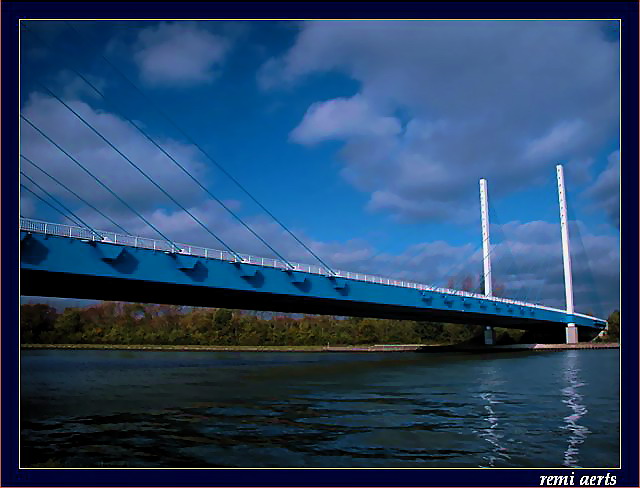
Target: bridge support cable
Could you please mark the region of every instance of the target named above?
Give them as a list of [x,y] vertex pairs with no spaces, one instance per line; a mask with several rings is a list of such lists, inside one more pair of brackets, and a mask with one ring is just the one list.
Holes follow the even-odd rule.
[[[242,261],[240,255],[236,252],[219,237],[208,228],[201,220],[196,217],[185,207],[181,204],[162,187],[129,158],[123,153],[109,140],[104,136],[92,125],[52,91],[41,83],[39,85],[65,107],[87,127],[99,137],[152,184],[195,221],[201,227],[214,238],[239,260]],[[286,262],[290,267],[294,267]]]
[[90,171],[68,152],[33,123],[26,117],[21,114],[20,117],[44,138],[78,166],[104,189],[106,190],[127,208],[137,216],[147,225],[171,245],[172,249],[177,249],[179,247],[140,213],[132,207]]
[[237,221],[272,252],[292,269],[295,267],[281,254],[277,251],[245,222],[245,221],[232,210],[221,200],[216,196],[195,177],[191,173],[190,171],[181,164],[159,144],[143,129],[120,110],[113,103],[109,102],[102,92],[97,88],[88,80],[77,71],[73,70],[76,74],[96,92],[117,113],[128,122],[172,162],[186,175],[208,195],[212,198]]
[[[546,284],[547,284],[545,275],[543,276],[538,284],[532,287],[527,296],[527,300],[533,303],[543,303],[543,291]],[[545,255],[543,259],[539,263],[539,267],[544,270],[553,269],[557,264],[556,255]]]
[[[605,316],[610,312],[604,311],[604,304],[597,289],[598,287],[593,272],[588,253],[581,234],[579,221],[571,218],[572,212],[568,209],[570,230],[573,236],[577,238],[573,241],[578,243],[578,252],[574,252],[574,261],[583,261],[584,265],[584,269],[591,295],[586,297],[592,303],[591,308],[585,303],[582,304],[576,300],[578,307],[582,306],[593,310],[584,310],[588,315],[601,316]],[[578,260],[579,255],[584,259]],[[599,308],[597,314],[595,308]]]
[[[496,229],[502,237],[502,244],[506,252],[502,261],[505,265],[506,271],[505,276],[515,275],[520,276],[522,275],[521,271],[517,264],[517,262],[512,252],[508,237],[504,229],[504,223],[499,217],[498,213],[495,207],[489,204],[489,212],[493,220],[497,221]],[[522,289],[518,289],[517,294],[514,288],[514,294],[512,298],[524,300],[523,296],[524,294]]]
[[482,277],[482,271],[478,271],[482,264],[482,248],[476,250],[472,253],[455,268],[455,273],[450,273],[449,279],[451,280],[464,291],[472,291],[472,289],[479,291],[475,284],[476,277],[479,285]]
[[[482,259],[485,238],[483,241],[482,247],[478,250],[473,252],[462,261],[448,268],[442,279],[443,279],[442,283],[444,284],[445,280],[452,279],[457,282],[459,278],[465,275],[469,275],[467,268],[476,258],[476,254],[480,253],[480,259]],[[495,244],[489,244],[488,257],[494,256],[498,246]],[[483,283],[488,278],[482,270],[479,275]],[[474,271],[473,276],[477,275]]]
[[[468,276],[467,268],[471,262],[475,259],[477,251],[474,251],[463,260],[452,265],[447,268],[445,273],[442,273],[440,277],[435,281],[431,283],[440,286],[443,288],[454,288],[448,286],[447,280],[454,278],[454,283],[458,282],[460,277],[466,275]],[[415,251],[395,261],[394,264],[397,268],[401,266],[407,268],[412,266],[422,257],[421,250],[418,250],[416,255]],[[392,278],[401,280],[406,279],[397,272],[388,275]],[[382,254],[385,251],[380,251],[367,260],[370,262],[376,257]]]
[[[479,251],[475,250],[462,260],[447,267],[446,271],[442,275],[439,282],[444,288],[454,288],[449,286],[451,280],[455,286],[455,284],[461,275],[465,274],[467,267],[470,263],[476,259],[476,255]],[[490,251],[493,252],[493,249]]]
[[[558,255],[551,253],[545,253],[544,257],[540,260],[531,260],[528,266],[525,267],[523,275],[535,274],[534,272],[537,267],[542,270],[547,270],[555,268],[559,263],[559,259],[562,259],[560,251]],[[546,273],[544,273],[538,283],[539,284],[533,284],[528,288],[526,289],[525,300],[534,303],[541,303],[545,301],[544,293],[545,285],[547,285],[546,278]],[[552,185],[556,184],[556,180],[555,175],[550,175],[540,184],[545,186],[548,184]],[[548,211],[555,211],[555,204],[550,200]]]
[[[76,224],[78,222],[90,230],[92,234],[96,236],[101,240],[103,239],[103,236],[97,232],[88,224],[62,203],[47,191],[30,177],[20,170],[20,174],[32,183],[36,187],[58,205],[63,209],[76,220]],[[22,185],[23,189],[26,186]]]
[[[388,273],[388,276],[397,280],[407,280],[406,276],[402,275],[402,271],[398,268],[404,268],[406,269],[412,266],[424,255],[420,253],[424,250],[420,249],[415,249],[408,252],[405,256],[399,257],[393,263],[395,270]],[[382,254],[385,250],[381,250],[368,259],[369,262],[373,260],[376,257]],[[457,269],[458,264],[453,266]]]
[[[409,254],[394,263],[396,267],[400,265],[410,265],[412,262],[420,257],[420,250],[417,250],[417,254],[413,251]],[[367,262],[373,263],[376,258],[381,255],[384,254],[391,245],[391,243],[388,243],[379,250],[374,254],[368,258],[367,257]],[[397,237],[399,238],[403,236],[402,235]],[[392,274],[390,277],[394,277]]]
[[196,178],[180,163],[159,144],[143,129],[134,121],[125,115],[122,110],[114,103],[107,99],[105,95],[98,88],[75,69],[71,68],[71,71],[77,75],[82,80],[96,93],[117,113],[121,116],[140,133],[153,145],[208,195],[213,199],[226,211],[279,258],[287,264],[293,270],[293,266],[287,260],[256,232],[240,217],[234,212],[220,199],[216,196]]
[[[536,267],[543,270],[552,269],[557,266],[562,258],[560,248],[558,255],[551,253],[545,253],[541,260],[530,260],[529,264],[524,267],[522,274],[524,277],[534,274]],[[545,285],[547,285],[546,279],[546,275],[543,275],[540,280],[525,289],[524,301],[535,303],[541,303],[545,301],[544,293]],[[544,178],[540,186],[553,185],[557,185],[557,179],[555,174],[550,174]],[[555,211],[555,205],[553,201],[549,201],[545,209],[551,211]]]
[[[337,276],[336,272],[282,222],[259,201],[255,198],[251,192],[247,189],[212,156],[174,121],[174,120],[155,104],[153,100],[127,76],[112,62],[103,53],[98,54],[104,61],[108,65],[126,82],[138,93],[176,130],[191,144],[195,147],[226,176],[264,212],[271,218],[288,234],[311,255],[333,276]],[[77,29],[69,22],[65,21],[70,30],[81,40],[85,40],[85,36],[79,33]],[[281,256],[260,238],[256,235],[269,248],[288,265],[293,269],[293,267],[286,259]],[[208,194],[208,190],[197,182]],[[83,80],[88,81],[74,70]],[[227,211],[232,212],[228,208]]]
[[[485,242],[487,243],[489,248],[486,254],[489,259],[491,257],[499,246],[490,243],[488,237],[486,239],[483,235],[483,240],[481,249],[472,253],[463,261],[449,268],[445,274],[445,280],[447,276],[457,279],[466,274],[467,276],[468,274],[466,267],[475,259],[478,252],[482,257],[485,251],[484,250]],[[479,274],[483,284],[487,279],[487,274],[483,271]],[[484,290],[479,290],[483,293],[484,293]]]
[[441,283],[443,287],[449,288],[448,283],[451,279],[455,284],[460,277],[466,274],[468,275],[467,268],[470,264],[470,263],[476,259],[476,255],[481,251],[476,250],[471,253],[463,260],[450,266],[446,270],[446,272],[442,274]]
[[[565,291],[566,301],[566,309],[568,314],[574,314],[573,289],[571,263],[569,235],[567,212],[566,197],[564,185],[564,175],[562,165],[556,165],[558,188],[561,232],[564,270]],[[569,344],[578,343],[578,336],[575,323],[571,322],[567,324],[566,333],[566,342]]]
[[[555,255],[545,254],[542,260],[538,260],[530,259],[528,264],[523,267],[522,274],[525,278],[529,276],[535,277],[536,268],[543,270],[549,270],[558,263],[554,261]],[[533,283],[524,289],[524,300],[533,303],[539,303],[543,298],[543,288],[547,281],[543,278],[536,284],[535,278]],[[541,180],[540,186],[554,185],[556,181],[554,175],[550,174]],[[545,206],[548,211],[555,211],[555,205],[551,200]]]
[[[24,190],[31,194],[43,203],[62,216],[72,222],[77,226],[81,227],[81,224],[71,217],[67,215],[62,211],[56,207],[39,195],[22,183],[20,183],[20,187]],[[25,218],[21,213],[20,217]]]
[[[574,308],[584,307],[587,314],[592,315],[607,316],[609,312],[604,309],[604,303],[598,291],[598,284],[595,279],[588,252],[584,242],[580,228],[580,216],[576,207],[567,205],[567,222],[571,239],[572,245],[571,249],[572,263],[576,265],[581,277],[586,280],[586,284],[591,293],[583,294],[583,302],[580,301],[580,293],[576,294],[574,289]],[[572,199],[571,192],[565,187],[565,197],[567,201]],[[576,268],[571,268],[574,273]],[[597,315],[595,309],[599,309]]]
[[[586,308],[598,308],[598,315],[605,316],[609,314],[604,308],[604,304],[597,290],[598,286],[594,276],[588,253],[580,229],[580,219],[577,211],[572,207],[567,207],[567,218],[569,229],[573,244],[572,249],[572,262],[577,264],[579,270],[582,271],[581,276],[586,278],[588,288],[591,292],[587,296],[583,295],[584,299],[588,299],[591,304],[590,306],[585,302],[579,302],[580,293],[574,297],[574,301],[576,308],[585,307],[585,312],[589,315],[596,315],[595,310],[586,310]],[[570,192],[565,191],[567,200],[571,198]]]
[[115,226],[126,234],[132,234],[124,228],[89,202],[83,198],[71,189],[49,173],[30,159],[20,153],[20,157],[26,161],[48,177],[66,190],[73,195],[83,203],[95,211]]

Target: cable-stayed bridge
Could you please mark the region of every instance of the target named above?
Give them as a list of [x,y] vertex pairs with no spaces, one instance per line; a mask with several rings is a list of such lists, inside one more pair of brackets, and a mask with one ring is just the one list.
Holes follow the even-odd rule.
[[602,329],[606,321],[594,317],[526,302],[370,275],[336,270],[330,271],[323,267],[240,254],[159,240],[21,218],[21,294],[29,295],[119,300],[309,313],[440,321],[512,328],[565,327],[571,322],[578,327]]
[[[90,110],[80,110],[35,75],[32,81],[38,92],[60,108],[69,119],[59,125],[73,128],[74,137],[91,137],[100,144],[100,149],[122,161],[129,171],[142,177],[219,244],[221,250],[176,243],[115,189],[97,176],[86,161],[81,161],[59,135],[54,135],[30,115],[21,114],[22,136],[26,133],[64,160],[87,175],[98,187],[143,222],[159,239],[132,235],[103,208],[98,208],[65,183],[43,168],[42,162],[30,157],[29,144],[23,143],[21,157],[29,166],[22,172],[21,189],[75,225],[49,222],[20,217],[21,259],[21,294],[28,295],[117,300],[277,311],[422,320],[484,325],[486,343],[492,343],[493,326],[529,329],[566,329],[567,342],[577,342],[577,328],[596,333],[607,325],[605,320],[574,312],[567,212],[562,167],[557,168],[564,271],[566,309],[559,309],[523,301],[494,296],[491,263],[486,180],[481,180],[482,245],[483,251],[483,294],[365,274],[335,270],[265,207],[205,149],[193,139],[105,54],[98,51],[95,57],[136,93],[131,95],[145,102],[196,151],[215,167],[276,223],[319,264],[310,265],[291,262],[188,169],[166,145],[150,134],[145,125],[126,115],[120,104],[125,97],[109,97],[87,77],[74,68],[72,52],[60,64],[76,76],[104,105],[104,109],[130,128],[131,134],[158,151],[169,165],[177,169],[270,251],[273,258],[246,255],[233,248],[148,173],[144,163],[127,153],[124,143],[103,132],[92,120]],[[84,210],[90,208],[123,233],[97,230],[53,194],[61,194],[59,187],[82,202]],[[81,45],[88,41],[72,24],[64,24]],[[25,28],[28,40],[46,44],[34,28]]]

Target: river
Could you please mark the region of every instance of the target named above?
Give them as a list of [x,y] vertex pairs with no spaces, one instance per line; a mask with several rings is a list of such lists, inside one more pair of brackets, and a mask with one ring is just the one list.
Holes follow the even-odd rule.
[[437,353],[278,353],[27,350],[21,352],[21,466],[108,467],[611,467],[619,466],[619,350],[578,350],[489,354]]

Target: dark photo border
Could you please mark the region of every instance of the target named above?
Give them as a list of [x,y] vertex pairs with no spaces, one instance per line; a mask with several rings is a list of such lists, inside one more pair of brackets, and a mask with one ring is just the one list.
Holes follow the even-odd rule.
[[196,3],[168,2],[147,3],[127,2],[30,3],[2,2],[2,237],[1,416],[1,486],[340,486],[540,486],[540,475],[570,475],[571,469],[208,469],[18,469],[18,380],[19,362],[18,351],[19,273],[17,224],[18,212],[18,84],[19,50],[18,39],[19,19],[215,18],[368,19],[502,18],[507,19],[621,19],[622,73],[621,210],[621,317],[621,385],[622,429],[621,436],[621,469],[582,469],[575,475],[604,475],[608,472],[617,477],[616,486],[639,487],[638,417],[639,353],[638,323],[638,207],[638,128],[638,2],[547,2],[349,3],[222,2]]

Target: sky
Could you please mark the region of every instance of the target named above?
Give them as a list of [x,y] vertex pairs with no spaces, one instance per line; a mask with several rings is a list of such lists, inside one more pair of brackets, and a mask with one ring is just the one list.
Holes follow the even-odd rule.
[[[564,308],[564,289],[555,165],[564,164],[568,198],[576,309],[605,317],[619,305],[619,29],[617,21],[75,21],[21,21],[21,115],[21,153],[21,170],[96,230],[119,230],[110,222],[37,169],[42,168],[133,235],[159,237],[153,229],[101,187],[41,134],[46,134],[173,241],[221,249],[223,245],[133,168],[127,160],[73,114],[73,110],[233,250],[260,256],[275,255],[215,200],[220,201],[283,256],[296,262],[318,264],[314,258],[225,175],[225,170],[332,268],[460,288],[465,280],[478,289],[482,275],[479,179],[488,179],[494,285],[507,296]],[[21,215],[46,221],[70,223],[27,191],[21,191]],[[189,171],[209,192],[202,191],[165,153]],[[22,176],[22,184],[47,199],[33,183]]]

